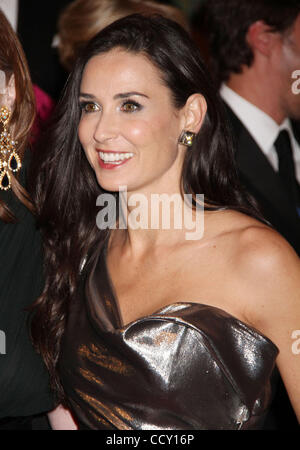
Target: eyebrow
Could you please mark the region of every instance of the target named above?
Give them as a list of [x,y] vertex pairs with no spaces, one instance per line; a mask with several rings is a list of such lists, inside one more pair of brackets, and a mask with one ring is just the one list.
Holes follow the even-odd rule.
[[[119,93],[114,96],[113,99],[117,99],[122,98],[120,99],[127,98],[133,96],[141,96],[146,98],[150,98],[148,96],[139,92],[135,91],[130,91],[132,92]],[[94,95],[86,93],[80,93],[79,96],[82,97],[90,99],[96,99],[96,97]]]
[[144,97],[149,98],[147,95],[134,91],[129,92],[116,94],[113,98],[115,99],[122,98],[127,98],[133,96],[140,96]]
[[96,99],[94,98],[96,97],[91,94],[83,93],[79,93],[79,97],[82,97],[90,99]]

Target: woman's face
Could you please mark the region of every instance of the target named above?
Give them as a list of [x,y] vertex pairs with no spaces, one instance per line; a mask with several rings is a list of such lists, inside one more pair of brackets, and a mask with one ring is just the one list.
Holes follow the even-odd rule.
[[182,146],[178,146],[178,138],[184,126],[184,111],[176,109],[173,105],[170,91],[162,82],[159,71],[144,55],[127,52],[121,49],[115,49],[91,58],[84,69],[80,90],[80,103],[82,111],[78,132],[80,142],[102,188],[109,191],[118,191],[120,186],[126,186],[128,192],[158,192],[169,192],[179,187],[182,166],[185,150]]

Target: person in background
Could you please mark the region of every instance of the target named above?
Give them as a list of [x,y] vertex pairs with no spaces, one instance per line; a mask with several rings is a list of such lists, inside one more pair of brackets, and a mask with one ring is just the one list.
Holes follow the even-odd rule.
[[1,36],[0,57],[0,203],[0,249],[1,253],[0,274],[0,319],[1,341],[0,368],[0,429],[33,429],[41,414],[53,409],[53,400],[49,385],[49,378],[42,359],[35,351],[29,337],[28,309],[40,294],[43,286],[42,261],[40,233],[36,230],[33,205],[26,190],[28,166],[30,157],[29,142],[32,126],[35,116],[35,100],[26,60],[20,42],[2,11],[0,9],[0,32]]
[[[300,95],[295,95],[292,88],[294,71],[300,68],[300,2],[296,0],[254,0],[216,0],[205,2],[200,10],[205,26],[203,30],[209,44],[210,68],[222,98],[226,105],[229,120],[235,137],[236,151],[235,155],[241,181],[258,202],[261,212],[277,231],[283,235],[300,256]],[[270,427],[293,429],[297,424],[281,383],[279,393],[276,398],[273,418],[270,422]]]
[[17,4],[16,23],[16,31],[26,56],[33,84],[37,86],[56,103],[60,95],[67,78],[68,74],[60,64],[57,50],[55,46],[55,36],[57,32],[57,22],[60,12],[69,4],[75,0],[44,0],[40,2],[35,0],[8,0],[7,2],[11,8]]
[[61,64],[68,71],[72,70],[78,56],[88,41],[107,25],[120,18],[133,13],[138,13],[151,14],[158,13],[175,21],[188,30],[189,26],[188,21],[181,10],[172,6],[148,0],[75,0],[66,7],[59,16],[58,23],[57,45]]
[[211,72],[220,88],[220,93],[226,105],[230,122],[234,132],[237,147],[236,158],[242,181],[247,188],[256,198],[266,219],[286,238],[300,255],[300,198],[299,194],[300,172],[300,95],[295,95],[292,88],[294,71],[300,68],[300,2],[295,0],[256,0],[250,3],[246,0],[217,0],[212,2],[205,2],[203,10],[210,47]]
[[40,136],[44,131],[47,127],[47,125],[50,120],[55,107],[55,103],[53,99],[44,91],[37,85],[33,84],[33,89],[35,97],[36,107],[36,115],[34,123],[31,132],[30,141],[33,148],[36,143],[40,138]]
[[[299,356],[293,353],[291,335],[300,325],[300,261],[291,246],[263,220],[250,196],[239,183],[234,160],[233,147],[223,105],[202,62],[199,49],[182,27],[165,17],[134,14],[115,21],[95,36],[78,58],[56,112],[53,124],[35,160],[33,195],[44,240],[46,277],[43,293],[34,305],[35,312],[32,323],[32,338],[47,365],[58,401],[62,402],[56,413],[64,411],[63,428],[68,414],[75,419],[72,426],[84,429],[137,430],[156,429],[252,429],[261,427],[272,398],[271,381],[276,364],[287,387],[295,412],[300,420],[300,387]],[[169,210],[169,225],[156,215],[153,201],[158,195],[178,200]],[[178,226],[183,209],[197,221],[201,216],[204,221],[202,232],[189,237],[190,224],[185,220]],[[52,426],[60,428],[59,417]]]
[[[67,74],[60,64],[58,59],[57,50],[52,46],[56,30],[56,26],[57,18],[60,12],[71,0],[45,0],[41,3],[34,0],[0,0],[0,7],[20,40],[28,64],[36,100],[36,117],[33,132],[32,140],[35,140],[39,131],[48,119],[51,113],[62,88],[66,80]],[[34,17],[34,25],[32,25],[32,18]]]

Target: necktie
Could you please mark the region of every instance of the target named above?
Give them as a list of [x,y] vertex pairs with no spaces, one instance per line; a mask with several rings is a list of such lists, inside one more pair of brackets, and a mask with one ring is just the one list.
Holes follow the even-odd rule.
[[279,168],[279,175],[283,185],[287,192],[292,202],[298,211],[300,204],[298,185],[295,174],[295,168],[292,149],[289,134],[287,130],[281,130],[275,142],[275,148],[278,156]]

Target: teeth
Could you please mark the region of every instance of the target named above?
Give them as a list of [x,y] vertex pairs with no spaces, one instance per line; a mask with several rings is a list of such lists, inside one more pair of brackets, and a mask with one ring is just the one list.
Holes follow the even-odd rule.
[[124,160],[133,157],[133,153],[113,153],[99,152],[100,156],[101,159],[105,162],[119,162]]

